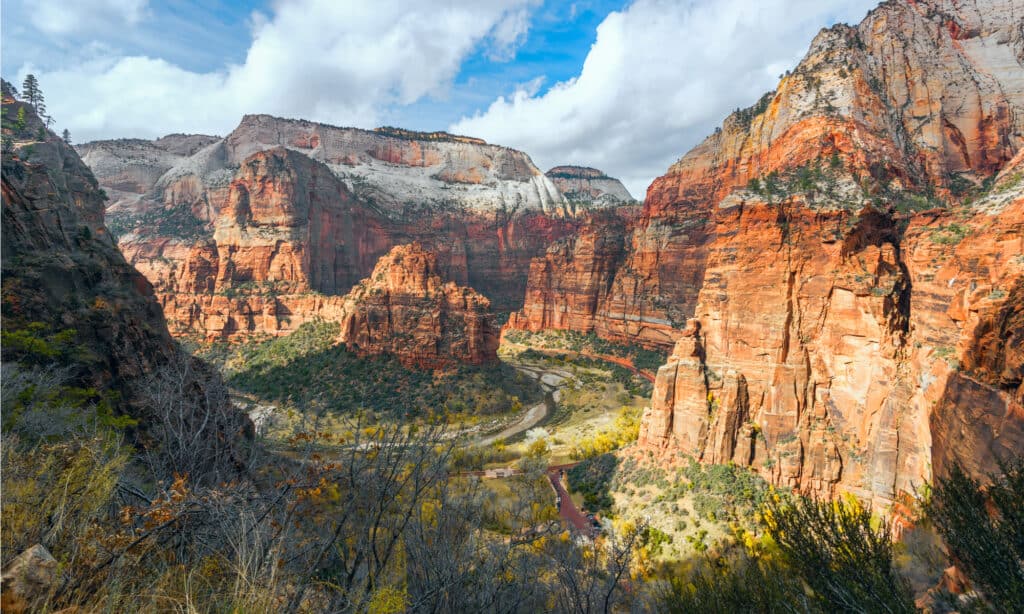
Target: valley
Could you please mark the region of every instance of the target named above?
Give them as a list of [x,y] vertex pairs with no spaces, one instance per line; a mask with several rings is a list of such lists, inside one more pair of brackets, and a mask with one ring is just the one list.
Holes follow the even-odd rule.
[[[885,0],[856,23],[824,26],[763,95],[718,118],[700,142],[681,143],[638,200],[599,155],[576,143],[538,145],[546,172],[523,150],[448,130],[356,127],[247,111],[232,116],[222,135],[173,133],[156,138],[105,138],[75,144],[54,129],[35,76],[3,85],[2,387],[2,609],[13,612],[173,611],[190,612],[1024,612],[1024,71],[1024,9],[1018,0]],[[490,113],[552,100],[588,82],[581,76],[536,94],[519,89],[457,125],[485,125]],[[642,0],[611,12],[599,38],[632,12],[651,8]],[[628,156],[652,146],[639,137],[605,147]],[[674,127],[694,106],[692,93],[673,102],[679,115],[658,120]],[[495,47],[473,65],[498,62]]]

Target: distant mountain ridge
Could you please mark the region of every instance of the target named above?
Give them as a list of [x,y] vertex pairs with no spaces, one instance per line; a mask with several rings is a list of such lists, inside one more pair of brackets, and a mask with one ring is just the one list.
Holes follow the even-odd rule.
[[615,206],[621,204],[634,202],[634,198],[620,181],[607,175],[600,170],[588,167],[572,166],[557,166],[547,171],[546,176],[553,181],[563,195],[572,202],[590,203],[591,206]]
[[[245,337],[261,333],[285,334],[317,315],[323,301],[315,295],[342,295],[371,272],[378,258],[397,245],[418,241],[437,254],[441,275],[485,294],[499,310],[520,306],[530,259],[573,230],[591,209],[620,205],[620,201],[569,199],[521,152],[468,137],[384,127],[373,131],[250,114],[225,138],[198,135],[171,135],[152,141],[125,139],[87,143],[77,146],[112,200],[106,217],[127,257],[153,282],[174,334],[208,339]],[[249,208],[238,206],[239,199],[248,201]]]

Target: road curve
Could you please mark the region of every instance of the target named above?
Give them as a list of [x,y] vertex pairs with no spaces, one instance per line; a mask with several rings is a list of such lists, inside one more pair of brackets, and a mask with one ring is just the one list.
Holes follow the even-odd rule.
[[558,369],[543,369],[525,366],[516,366],[518,370],[538,380],[545,393],[545,397],[543,401],[533,406],[515,423],[495,434],[476,439],[475,445],[480,446],[490,445],[496,441],[510,438],[533,427],[544,419],[548,413],[560,399],[561,389],[572,376],[569,372]]

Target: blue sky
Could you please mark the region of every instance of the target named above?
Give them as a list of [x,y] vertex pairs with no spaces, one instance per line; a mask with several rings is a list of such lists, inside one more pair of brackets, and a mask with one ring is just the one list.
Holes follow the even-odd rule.
[[[72,63],[81,48],[97,41],[124,55],[160,58],[192,72],[214,72],[228,63],[242,63],[252,39],[253,12],[271,15],[275,3],[265,1],[205,0],[167,0],[146,2],[139,21],[118,29],[112,36],[89,27],[80,32],[49,34],[32,22],[33,2],[4,0],[2,74],[9,80],[22,73],[25,65],[44,71]],[[581,0],[577,2],[545,2],[533,10],[528,34],[511,58],[495,58],[487,45],[479,45],[465,58],[447,93],[425,97],[412,105],[399,105],[382,109],[382,122],[419,130],[443,130],[459,118],[484,108],[499,96],[512,94],[517,88],[539,78],[549,85],[577,75],[596,36],[596,27],[610,12],[624,8],[625,0]],[[57,5],[63,0],[49,0]]]
[[369,128],[386,124],[424,130],[448,129],[525,150],[542,169],[564,163],[591,165],[621,177],[639,198],[649,182],[717,125],[732,108],[749,105],[775,85],[778,74],[797,64],[817,30],[839,21],[858,22],[874,0],[582,0],[575,2],[545,0],[277,0],[254,2],[211,0],[2,0],[2,72],[17,85],[28,71],[37,74],[59,128],[68,128],[77,141],[121,137],[155,137],[172,132],[228,133],[245,113],[266,113]]

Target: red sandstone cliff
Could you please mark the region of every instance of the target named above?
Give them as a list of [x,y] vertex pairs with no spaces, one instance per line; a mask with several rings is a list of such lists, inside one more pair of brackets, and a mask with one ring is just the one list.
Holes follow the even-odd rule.
[[[754,196],[745,190],[749,182],[803,169],[790,183],[809,185],[806,171],[816,166],[830,171],[826,181],[814,181],[815,207],[858,209],[875,200],[885,207],[903,200],[906,194],[936,192],[948,198],[950,188],[984,179],[1003,166],[1024,143],[1024,42],[1020,33],[1021,11],[1008,0],[995,0],[963,6],[937,0],[932,2],[886,2],[855,27],[841,25],[819,33],[801,64],[753,106],[731,115],[717,132],[687,154],[649,187],[642,219],[630,237],[621,263],[601,285],[613,288],[597,300],[597,323],[581,322],[579,328],[594,326],[621,341],[669,349],[695,308],[704,277],[707,246],[717,233],[714,217],[720,203],[727,207]],[[544,314],[560,308],[526,301],[519,321],[539,322]],[[544,280],[530,281],[528,294],[541,297]],[[770,200],[779,201],[785,194],[775,192]]]
[[386,220],[357,199],[324,165],[283,147],[257,152],[243,162],[232,180],[219,192],[212,232],[208,236],[204,226],[191,235],[171,226],[163,209],[153,218],[155,227],[140,227],[121,236],[120,245],[126,255],[153,284],[173,333],[211,339],[229,339],[261,334],[286,334],[305,322],[322,316],[334,301],[356,283],[390,247],[395,238],[385,229]]
[[[980,201],[914,213],[941,204],[922,196],[932,185],[954,204],[959,183],[969,186],[1003,168],[1024,143],[1020,21],[1010,2],[993,1],[959,9],[945,3],[885,3],[855,29],[837,28],[820,34],[806,59],[741,130],[735,115],[721,131],[685,157],[650,188],[645,210],[651,228],[675,223],[680,211],[703,207],[709,218],[707,238],[702,242],[701,282],[690,321],[659,377],[642,429],[641,445],[658,450],[678,450],[711,462],[733,461],[752,466],[774,483],[824,495],[843,490],[883,502],[916,488],[956,458],[978,472],[994,468],[994,455],[1024,449],[1024,423],[1020,387],[1020,285],[1024,270],[1024,188],[1006,180]],[[766,172],[778,171],[786,190],[766,189]]]
[[[642,213],[619,253],[595,258],[597,240],[582,234],[534,261],[523,310],[510,319],[510,327],[588,330],[621,341],[675,349],[659,373],[651,408],[644,416],[639,445],[672,458],[679,452],[707,461],[749,464],[773,483],[828,496],[842,490],[883,502],[912,491],[957,458],[976,471],[991,469],[997,453],[1024,449],[1024,411],[1021,406],[1021,279],[1024,274],[1022,233],[1024,188],[1012,160],[1024,144],[1024,16],[1010,0],[991,0],[964,5],[939,1],[885,2],[856,27],[840,26],[819,33],[801,64],[753,107],[733,114],[716,133],[697,146],[650,186]],[[1005,168],[994,188],[985,181]]]
[[448,367],[458,362],[474,364],[497,362],[498,331],[488,299],[470,288],[459,286],[440,277],[436,256],[416,243],[396,247],[378,261],[371,275],[358,284],[344,299],[336,317],[342,323],[340,340],[356,351],[367,354],[388,353],[394,355],[405,365],[433,369]]
[[[192,442],[196,447],[193,479],[234,475],[243,453],[238,441],[252,428],[247,418],[233,410],[218,376],[199,360],[185,354],[170,336],[151,284],[119,253],[103,223],[104,196],[94,176],[72,148],[46,128],[31,106],[12,98],[9,84],[3,81],[3,106],[5,118],[24,110],[24,128],[4,119],[4,139],[11,139],[11,150],[4,152],[2,170],[2,297],[5,370],[14,363],[45,369],[54,385],[78,386],[84,401],[102,406],[109,403],[114,411],[137,420],[137,426],[129,431],[137,445],[154,449],[169,443],[162,416],[151,401],[148,377],[171,365],[179,375],[177,396],[171,400],[178,411],[192,411],[194,416],[205,415],[205,423],[197,418]],[[46,415],[35,436],[62,433],[71,417],[59,414]],[[15,406],[8,407],[5,400],[6,428],[16,420]],[[108,418],[93,404],[101,422]]]
[[[321,171],[312,176],[320,184],[306,185],[307,174],[295,178],[294,192],[345,189],[345,203],[355,201],[369,227],[334,218],[334,226],[287,239],[281,250],[306,254],[315,273],[308,287],[325,294],[343,294],[370,271],[377,258],[392,247],[417,239],[436,253],[444,276],[479,289],[503,310],[520,307],[530,259],[576,227],[575,217],[588,204],[567,201],[555,185],[534,166],[524,153],[466,137],[390,129],[367,131],[257,115],[247,116],[227,138],[177,135],[151,142],[134,140],[104,141],[78,146],[113,200],[107,219],[131,261],[144,270],[166,302],[184,290],[160,283],[160,279],[191,277],[191,286],[202,286],[208,281],[188,264],[190,250],[215,243],[223,266],[234,256],[225,251],[232,240],[250,241],[253,233],[229,230],[233,221],[223,214],[240,192],[240,181],[259,192],[261,183],[274,187],[273,168],[245,169],[252,156],[274,149],[292,151],[291,166],[319,164]],[[232,303],[207,297],[218,305],[210,327],[175,308],[167,312],[174,331],[207,337],[236,335],[229,322],[219,323],[224,318],[244,321],[238,330],[277,333],[259,323],[262,307],[254,304],[232,308]],[[344,253],[331,253],[330,241],[338,240],[338,233],[346,233]],[[288,195],[283,194],[272,205],[286,206]],[[301,243],[325,234],[319,244]],[[239,254],[252,252],[248,246],[239,245]],[[319,219],[310,219],[311,228],[319,228]]]

